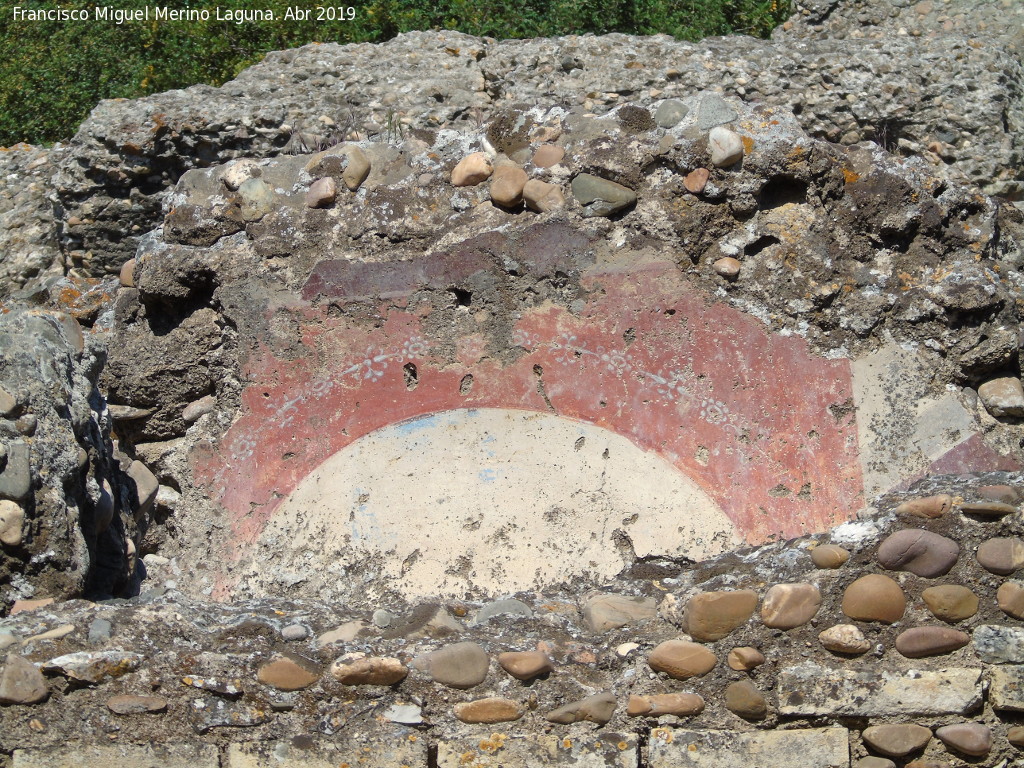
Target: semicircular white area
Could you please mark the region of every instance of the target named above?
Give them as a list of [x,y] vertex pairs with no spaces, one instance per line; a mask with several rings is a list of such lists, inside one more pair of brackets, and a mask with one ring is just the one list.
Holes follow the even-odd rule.
[[639,557],[662,556],[701,560],[738,544],[733,523],[696,483],[658,455],[644,451],[620,435],[591,424],[538,412],[500,409],[450,410],[381,428],[342,449],[305,477],[274,513],[251,553],[236,565],[239,591],[258,594],[303,593],[327,598],[358,592],[368,596],[396,590],[406,597],[496,595],[572,582],[579,578],[598,580],[613,577]]

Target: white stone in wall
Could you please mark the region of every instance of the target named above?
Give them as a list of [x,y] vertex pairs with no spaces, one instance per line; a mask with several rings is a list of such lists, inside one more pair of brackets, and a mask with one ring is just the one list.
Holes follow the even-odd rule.
[[425,768],[427,764],[427,740],[413,729],[403,729],[375,726],[368,732],[364,730],[339,739],[314,739],[313,743],[296,745],[292,740],[276,742],[251,742],[232,744],[228,747],[227,758],[224,768],[337,768],[342,765],[364,768],[396,768],[401,765],[410,768]]
[[852,669],[830,667],[808,662],[780,672],[777,689],[780,715],[876,716],[965,714],[980,705],[982,698],[982,670],[977,668],[954,668],[935,671],[908,670],[904,671],[888,671],[874,668]]
[[13,752],[12,768],[94,768],[98,766],[144,766],[148,768],[220,768],[218,748],[214,745],[184,744],[169,743],[158,745],[146,745],[124,744],[106,746],[71,744],[45,749],[17,750]]
[[650,735],[647,765],[651,768],[736,768],[741,765],[756,768],[848,768],[850,763],[847,728],[800,729],[757,732],[739,732],[719,730],[690,731],[667,728],[655,728]]
[[990,678],[989,701],[994,709],[1020,712],[1024,711],[1024,666],[1015,665],[1011,666],[993,667],[990,671]]
[[534,768],[538,766],[570,766],[574,768],[638,768],[638,750],[636,736],[630,733],[602,732],[600,739],[585,734],[583,730],[562,728],[558,733],[515,735],[502,731],[493,731],[487,735],[438,742],[437,768]]

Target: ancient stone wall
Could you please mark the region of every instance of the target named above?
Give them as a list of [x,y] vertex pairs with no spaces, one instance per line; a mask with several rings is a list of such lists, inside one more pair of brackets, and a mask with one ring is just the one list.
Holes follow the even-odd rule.
[[690,568],[648,573],[643,580],[616,579],[575,597],[548,590],[490,602],[453,599],[403,604],[385,600],[363,609],[317,600],[265,599],[232,605],[197,603],[177,590],[193,574],[175,569],[173,578],[129,601],[15,607],[0,636],[10,655],[0,682],[5,750],[13,750],[13,766],[88,765],[98,760],[142,762],[151,766],[405,765],[410,766],[732,766],[736,765],[841,767],[1009,765],[1020,759],[1024,630],[1020,583],[1012,577],[1024,562],[1020,509],[1023,474],[990,473],[969,478],[936,476],[904,493],[886,497],[870,515],[821,535],[730,553]]
[[115,274],[160,217],[162,200],[184,172],[241,157],[261,157],[322,147],[349,138],[386,139],[445,126],[472,129],[509,104],[553,103],[604,112],[624,101],[648,102],[710,89],[747,102],[787,107],[812,135],[848,145],[869,139],[903,155],[919,155],[956,180],[966,180],[988,193],[1020,199],[1024,119],[1018,5],[1010,0],[978,0],[967,7],[946,2],[886,3],[807,3],[771,42],[733,36],[689,44],[661,36],[642,38],[614,35],[503,42],[446,32],[410,33],[380,45],[313,45],[273,54],[221,88],[199,86],[136,100],[112,100],[99,105],[68,146],[49,150],[52,181],[24,207],[55,209],[41,235],[48,247],[14,243],[0,255],[19,284],[47,269],[87,277]]

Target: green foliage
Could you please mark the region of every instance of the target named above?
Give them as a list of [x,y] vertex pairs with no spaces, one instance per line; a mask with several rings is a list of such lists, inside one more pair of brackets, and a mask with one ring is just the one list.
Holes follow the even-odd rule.
[[[789,0],[347,0],[330,8],[354,8],[354,18],[316,19],[316,4],[284,0],[129,0],[94,2],[58,0],[26,0],[17,4],[30,9],[86,10],[92,18],[97,5],[127,10],[150,8],[150,21],[130,21],[119,25],[109,21],[29,21],[13,19],[13,3],[0,4],[0,146],[24,141],[43,143],[69,138],[99,99],[130,98],[201,82],[221,85],[270,51],[316,42],[380,42],[403,32],[427,29],[454,29],[473,35],[501,38],[526,38],[591,33],[669,34],[687,40],[732,33],[765,36],[788,15]],[[275,22],[239,23],[215,18],[214,9],[220,7],[223,16],[237,10],[256,8],[274,11]],[[158,21],[153,18],[155,8],[211,10],[210,21]],[[313,10],[308,20],[284,20],[288,7]]]

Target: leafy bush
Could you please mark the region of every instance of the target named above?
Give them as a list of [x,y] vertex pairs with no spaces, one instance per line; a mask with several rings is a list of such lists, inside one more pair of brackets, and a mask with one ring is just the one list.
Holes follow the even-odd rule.
[[[115,7],[125,10],[150,8],[150,20],[115,24],[109,21],[15,21],[12,3],[0,12],[0,146],[21,142],[44,143],[68,138],[101,98],[130,98],[201,82],[221,85],[268,52],[314,42],[379,42],[406,31],[439,28],[455,29],[473,35],[507,38],[544,37],[571,34],[618,32],[637,34],[667,33],[681,39],[696,40],[709,35],[740,33],[763,36],[788,15],[788,0],[342,0],[356,12],[352,20],[317,21],[314,12],[307,21],[283,20],[287,7],[315,8],[292,0],[265,0],[255,5],[248,0],[168,0],[163,4],[149,0],[122,0]],[[255,7],[274,11],[275,22],[239,24],[211,17],[209,21],[157,21],[151,17],[157,4],[174,9],[220,8],[227,12]],[[91,18],[96,6],[110,3],[25,0],[24,8],[87,10]]]

